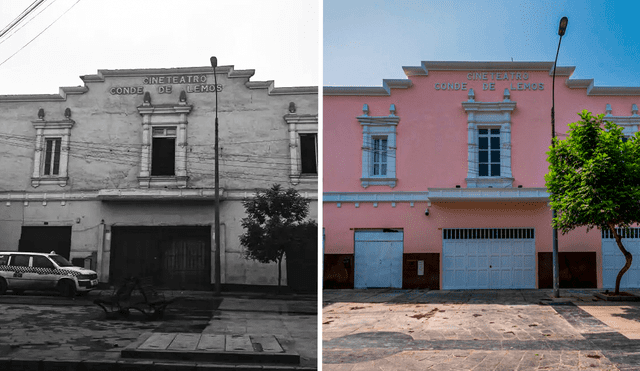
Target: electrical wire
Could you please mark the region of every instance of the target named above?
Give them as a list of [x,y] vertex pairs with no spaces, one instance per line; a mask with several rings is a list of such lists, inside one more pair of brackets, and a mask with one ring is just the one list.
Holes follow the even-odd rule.
[[4,28],[5,29],[0,30],[0,38],[3,36],[17,25],[43,2],[45,1],[43,0],[36,0],[19,15],[8,25]]
[[0,67],[1,66],[16,55],[37,38],[47,30],[61,18],[81,1],[82,0],[78,0],[61,15],[57,18],[50,24],[33,38],[23,46],[17,51],[2,62],[0,63]]
[[[40,10],[40,11],[17,28],[12,32],[5,38],[2,40],[0,40],[0,45],[9,39],[24,27],[27,25],[36,18],[43,12],[56,2],[57,0],[53,0],[44,8]],[[3,36],[1,35],[0,35],[1,38]]]

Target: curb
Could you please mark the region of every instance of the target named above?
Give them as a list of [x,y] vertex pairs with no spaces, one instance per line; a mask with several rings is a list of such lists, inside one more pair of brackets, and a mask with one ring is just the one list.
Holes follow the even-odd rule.
[[311,367],[280,365],[258,365],[236,364],[221,364],[186,362],[171,362],[163,360],[78,360],[47,358],[43,359],[0,357],[0,370],[43,371],[129,371],[137,370],[170,371],[195,371],[200,370],[223,371],[266,370],[273,371],[317,371],[317,367]]

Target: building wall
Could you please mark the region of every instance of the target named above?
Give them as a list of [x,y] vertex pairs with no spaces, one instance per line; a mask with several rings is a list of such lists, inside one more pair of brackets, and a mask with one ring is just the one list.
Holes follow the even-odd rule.
[[[354,232],[359,229],[402,229],[404,233],[404,254],[440,254],[440,285],[442,281],[443,228],[535,228],[535,255],[552,252],[551,211],[544,190],[548,164],[546,160],[551,138],[550,118],[552,79],[550,72],[553,63],[512,64],[497,62],[424,62],[421,67],[404,67],[408,80],[385,80],[382,87],[325,87],[323,100],[324,170],[323,177],[325,197],[323,205],[324,251],[330,264],[325,267],[325,282],[335,286],[349,287],[347,270],[342,257],[354,259]],[[521,196],[499,196],[499,189],[482,188],[484,195],[466,193],[469,164],[468,160],[469,114],[462,103],[471,102],[517,102],[510,114],[510,157],[513,182],[508,187],[539,194],[532,198]],[[595,114],[605,113],[615,121],[637,122],[625,127],[625,133],[632,134],[638,130],[639,116],[632,112],[632,105],[640,103],[640,90],[636,88],[601,88],[593,86],[593,80],[570,80],[574,67],[558,67],[555,88],[555,113],[556,133],[560,140],[566,138],[569,123],[579,121],[578,113],[585,109]],[[363,152],[363,123],[388,121],[397,119],[395,164],[397,181],[395,185],[362,185]],[[595,253],[597,286],[602,288],[602,239],[599,231],[586,232],[586,228],[579,228],[565,235],[559,234],[559,251],[582,260],[583,255],[570,253]],[[440,189],[459,196],[446,199],[438,198]]]
[[[466,184],[467,168],[467,114],[460,103],[468,101],[469,89],[473,88],[476,102],[502,102],[504,90],[525,80],[495,82],[495,91],[482,90],[484,81],[467,81],[468,71],[430,71],[428,76],[410,76],[412,86],[406,89],[392,89],[389,96],[355,95],[351,96],[323,95],[324,113],[324,170],[323,175],[324,191],[336,192],[423,191],[425,187],[442,188]],[[550,113],[552,79],[548,71],[533,71],[527,82],[543,84],[545,90],[527,91],[510,90],[510,100],[518,103],[511,116],[512,144],[512,167],[514,186],[521,185],[525,187],[544,187],[544,175],[547,171],[546,153],[550,145],[551,135]],[[400,121],[397,127],[398,137],[397,164],[398,184],[392,190],[384,186],[370,186],[365,189],[360,185],[361,163],[362,129],[356,117],[364,115],[362,109],[365,103],[370,109],[369,116],[388,116],[390,104],[395,104]],[[595,114],[605,113],[606,104],[611,104],[613,116],[630,116],[632,104],[640,103],[638,96],[587,96],[584,89],[569,89],[565,83],[569,76],[556,76],[555,107],[556,132],[561,140],[567,132],[569,123],[579,121],[578,113],[585,109]],[[434,90],[435,83],[467,82],[467,91],[450,91]]]
[[[189,68],[129,70],[100,70],[97,74],[82,76],[84,87],[62,88],[60,95],[0,96],[0,152],[7,154],[0,157],[0,166],[6,173],[0,180],[0,200],[4,204],[0,211],[0,250],[17,250],[22,226],[72,226],[71,259],[94,253],[100,255],[98,269],[101,279],[108,280],[110,228],[114,226],[214,226],[214,126],[215,108],[214,79],[211,67]],[[290,126],[285,115],[291,120],[304,119],[317,131],[317,87],[276,88],[272,82],[250,82],[254,70],[234,70],[232,65],[217,67],[222,241],[222,282],[228,284],[277,285],[277,272],[273,265],[244,260],[238,238],[243,231],[239,223],[244,214],[242,199],[253,195],[256,189],[268,188],[277,182],[286,188],[294,187],[311,200],[310,218],[317,219],[317,177],[308,177],[306,182],[296,181],[292,167]],[[143,117],[139,107],[154,107],[153,119],[176,126],[181,115],[161,115],[158,111],[191,106],[186,118],[186,184],[145,185],[140,182],[143,141]],[[32,184],[37,125],[74,122],[70,132],[68,179],[64,184]],[[152,77],[164,78],[164,83],[149,83]],[[179,80],[198,76],[198,83]],[[40,108],[44,111],[44,119],[38,118]],[[149,93],[150,102],[145,102],[145,92]],[[183,90],[187,100],[180,102]],[[176,138],[178,152],[182,143]],[[216,246],[212,235],[212,253]],[[72,114],[65,118],[67,107]],[[286,285],[286,269],[282,271]],[[291,102],[296,108],[291,112]]]

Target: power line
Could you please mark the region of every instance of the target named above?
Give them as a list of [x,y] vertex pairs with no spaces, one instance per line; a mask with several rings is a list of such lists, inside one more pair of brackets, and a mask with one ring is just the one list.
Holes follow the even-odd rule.
[[8,25],[3,29],[0,32],[0,38],[3,36],[12,29],[41,4],[45,0],[36,0],[26,9]]
[[0,41],[0,45],[1,44],[10,39],[13,35],[17,34],[19,30],[20,30],[31,22],[36,18],[43,12],[47,10],[50,6],[54,4],[57,0],[53,0],[44,8],[42,9],[36,14],[31,18],[17,28],[10,34],[4,39]]
[[78,0],[61,15],[57,18],[50,24],[33,38],[23,46],[17,51],[2,62],[0,63],[0,67],[1,66],[16,55],[37,38],[54,24],[76,5],[82,0]]

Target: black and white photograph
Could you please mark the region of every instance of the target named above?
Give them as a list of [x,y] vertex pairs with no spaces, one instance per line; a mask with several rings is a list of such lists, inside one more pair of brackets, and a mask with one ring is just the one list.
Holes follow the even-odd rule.
[[318,369],[318,276],[319,88],[321,3],[315,0],[226,1],[120,0],[4,0],[0,2],[0,210],[0,370],[225,370],[229,369],[312,370]]

